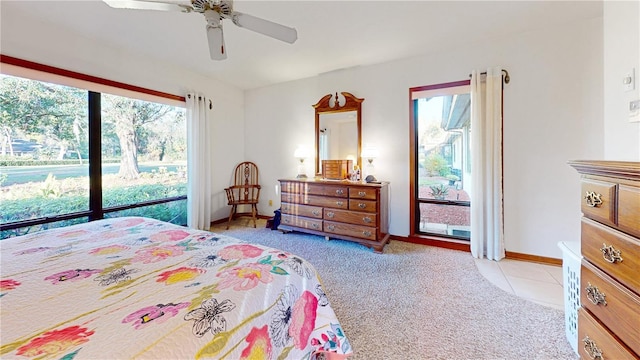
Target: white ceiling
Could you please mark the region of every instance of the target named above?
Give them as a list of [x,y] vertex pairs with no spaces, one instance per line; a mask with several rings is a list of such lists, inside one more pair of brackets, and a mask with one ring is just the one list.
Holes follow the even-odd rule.
[[383,1],[302,1],[236,0],[233,5],[235,10],[296,28],[298,32],[298,42],[289,44],[237,27],[227,19],[223,23],[228,59],[221,61],[210,61],[207,44],[203,14],[119,9],[111,8],[100,0],[60,1],[0,0],[2,16],[28,16],[82,33],[87,37],[117,48],[190,69],[244,89],[251,89],[287,81],[310,77],[340,69],[386,62],[457,47],[482,39],[503,37],[553,25],[567,24],[577,20],[602,16],[602,3],[598,1]]

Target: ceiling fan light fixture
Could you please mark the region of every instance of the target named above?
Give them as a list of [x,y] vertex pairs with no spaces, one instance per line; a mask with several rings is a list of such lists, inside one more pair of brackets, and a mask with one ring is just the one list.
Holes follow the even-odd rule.
[[252,16],[244,13],[234,12],[231,17],[232,21],[236,25],[262,34],[288,43],[294,43],[297,39],[297,33],[296,29],[272,22],[268,20]]

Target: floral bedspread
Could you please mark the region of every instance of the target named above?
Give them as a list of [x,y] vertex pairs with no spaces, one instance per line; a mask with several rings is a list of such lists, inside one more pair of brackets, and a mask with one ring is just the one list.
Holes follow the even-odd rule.
[[1,257],[0,271],[1,358],[124,359],[134,358],[167,359],[210,358],[223,359],[306,359],[343,358],[351,354],[350,346],[324,292],[318,273],[308,262],[290,253],[244,242],[224,235],[194,230],[147,218],[125,216],[39,232],[0,241]]

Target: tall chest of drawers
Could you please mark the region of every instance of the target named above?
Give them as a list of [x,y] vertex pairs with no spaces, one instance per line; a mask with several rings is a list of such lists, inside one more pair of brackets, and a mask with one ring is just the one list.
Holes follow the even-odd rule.
[[298,231],[320,235],[324,235],[327,239],[334,238],[357,242],[371,248],[376,252],[382,252],[385,244],[389,241],[388,224],[388,192],[389,184],[385,182],[378,184],[344,181],[333,181],[309,179],[280,179],[281,199],[281,221],[278,229],[285,231]]
[[581,208],[583,215],[581,222],[581,250],[583,258],[580,275],[580,297],[581,305],[578,316],[578,351],[582,359],[640,359],[640,163],[634,162],[600,161],[572,161],[568,163],[581,174]]

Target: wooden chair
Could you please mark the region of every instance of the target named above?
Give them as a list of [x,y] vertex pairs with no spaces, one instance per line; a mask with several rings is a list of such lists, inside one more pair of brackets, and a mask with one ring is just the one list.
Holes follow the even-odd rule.
[[[258,168],[253,162],[242,162],[235,168],[234,175],[234,184],[225,189],[229,205],[231,206],[227,227],[229,230],[230,221],[236,216],[252,216],[254,228],[256,227],[257,207],[261,187],[258,183]],[[237,213],[237,209],[238,205],[251,205],[251,213]]]

